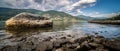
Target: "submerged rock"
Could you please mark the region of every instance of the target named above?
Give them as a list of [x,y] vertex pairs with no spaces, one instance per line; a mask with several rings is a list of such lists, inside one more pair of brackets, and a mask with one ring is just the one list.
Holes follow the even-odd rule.
[[88,21],[89,23],[93,23],[106,24],[115,24],[119,25],[120,24],[120,20],[93,20],[92,21]]
[[[106,39],[105,38],[101,36],[97,36],[89,35],[82,34],[82,32],[76,33],[74,31],[70,31],[71,30],[68,31],[55,32],[48,32],[37,34],[31,35],[33,36],[28,36],[17,38],[15,37],[1,40],[0,45],[0,51],[120,51],[120,42],[113,41]],[[69,31],[71,32],[73,32],[73,33],[67,33],[70,32]]]
[[43,17],[29,13],[21,13],[9,19],[5,22],[5,25],[6,29],[13,28],[11,29],[16,28],[23,28],[21,27],[25,28],[36,27],[51,27],[52,25],[52,20],[48,19],[50,18],[44,17]]

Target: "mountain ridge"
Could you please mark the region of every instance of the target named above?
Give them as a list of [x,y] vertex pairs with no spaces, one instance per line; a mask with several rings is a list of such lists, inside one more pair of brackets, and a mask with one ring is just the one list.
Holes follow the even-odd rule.
[[16,9],[8,8],[4,8],[0,7],[0,11],[2,10],[2,12],[0,12],[0,21],[1,20],[6,20],[22,12],[26,12],[34,14],[38,14],[38,15],[46,17],[49,17],[53,19],[59,18],[56,20],[61,19],[65,20],[63,19],[68,20],[74,19],[75,21],[75,19],[77,20],[80,19],[76,17],[71,15],[64,12],[56,11],[54,10],[44,11],[32,9]]

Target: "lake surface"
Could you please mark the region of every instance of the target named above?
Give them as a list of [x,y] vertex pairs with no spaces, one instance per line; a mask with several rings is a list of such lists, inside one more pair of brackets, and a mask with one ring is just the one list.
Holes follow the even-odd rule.
[[102,24],[88,23],[87,21],[83,21],[74,23],[68,22],[70,23],[67,23],[63,21],[54,21],[53,23],[53,27],[51,28],[47,28],[43,29],[39,28],[35,29],[31,29],[23,30],[25,29],[21,30],[5,30],[4,27],[4,21],[1,21],[0,24],[0,38],[4,38],[8,36],[13,35],[18,36],[16,37],[29,35],[45,32],[54,32],[58,31],[71,30],[78,30],[83,32],[87,34],[96,35],[94,34],[99,35],[106,37],[107,38],[111,38],[120,37],[120,25],[108,25]]

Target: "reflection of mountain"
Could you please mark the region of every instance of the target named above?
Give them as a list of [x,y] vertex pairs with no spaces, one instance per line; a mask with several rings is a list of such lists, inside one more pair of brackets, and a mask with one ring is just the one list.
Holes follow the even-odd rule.
[[42,11],[31,9],[16,9],[8,8],[4,8],[0,7],[0,20],[5,20],[20,13],[23,12],[36,13],[34,14],[38,13],[41,13]]

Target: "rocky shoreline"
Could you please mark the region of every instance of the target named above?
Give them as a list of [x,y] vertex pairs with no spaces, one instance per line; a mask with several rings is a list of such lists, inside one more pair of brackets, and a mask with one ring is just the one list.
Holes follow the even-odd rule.
[[38,33],[34,33],[32,36],[28,36],[18,37],[10,36],[6,38],[0,40],[0,51],[120,51],[120,42],[116,41],[113,41],[105,39],[104,37],[95,35],[96,36],[91,35],[87,35],[77,30],[68,30],[64,31],[54,32]]
[[120,24],[120,20],[93,20],[91,21],[87,21],[90,23],[94,23],[107,24]]

